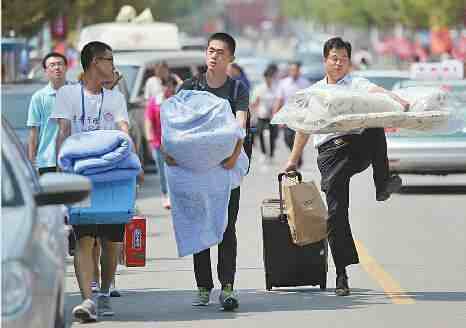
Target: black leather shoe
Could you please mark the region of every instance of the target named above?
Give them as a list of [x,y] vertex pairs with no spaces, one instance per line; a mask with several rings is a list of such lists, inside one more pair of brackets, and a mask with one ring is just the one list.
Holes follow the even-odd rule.
[[394,175],[388,178],[388,180],[384,190],[378,191],[376,193],[376,200],[379,201],[384,201],[390,198],[390,195],[400,190],[402,186],[402,180],[398,175]]
[[337,275],[336,282],[335,294],[338,296],[346,296],[350,294],[350,289],[348,283],[348,279],[347,275],[343,274],[339,275]]

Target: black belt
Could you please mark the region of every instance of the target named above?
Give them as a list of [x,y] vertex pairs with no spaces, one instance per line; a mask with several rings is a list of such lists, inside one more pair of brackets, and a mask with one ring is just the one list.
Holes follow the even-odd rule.
[[354,136],[352,135],[346,135],[335,138],[334,138],[326,142],[318,147],[318,152],[320,153],[332,148],[336,148],[345,146],[351,143],[351,139],[352,140]]

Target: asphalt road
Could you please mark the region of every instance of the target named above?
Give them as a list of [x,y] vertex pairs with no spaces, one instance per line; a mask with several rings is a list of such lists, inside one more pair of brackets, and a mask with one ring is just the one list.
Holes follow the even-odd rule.
[[[217,301],[218,290],[214,292],[213,304],[206,308],[191,308],[191,301],[195,293],[191,257],[178,258],[171,221],[170,213],[162,208],[156,175],[148,174],[137,201],[138,209],[148,217],[148,244],[147,265],[143,268],[125,268],[117,274],[117,287],[122,291],[122,297],[112,299],[116,315],[91,325],[91,327],[256,327],[262,326],[277,327],[292,326],[341,327],[466,327],[466,176],[430,177],[403,177],[412,186],[383,203],[376,202],[370,168],[351,180],[350,214],[353,233],[359,249],[361,264],[349,268],[349,274],[352,293],[348,298],[334,296],[335,277],[333,263],[330,256],[327,291],[320,291],[318,287],[277,289],[270,292],[265,292],[260,213],[261,199],[277,196],[276,175],[283,166],[288,154],[280,139],[277,159],[273,165],[264,165],[256,157],[251,172],[242,185],[241,204],[238,225],[238,266],[236,286],[240,297],[240,308],[235,313],[221,312]],[[70,321],[71,308],[80,301],[76,280],[71,262],[68,263],[66,309]],[[319,179],[313,147],[307,146],[303,174],[305,180]],[[214,251],[212,256],[215,273],[216,255]]]

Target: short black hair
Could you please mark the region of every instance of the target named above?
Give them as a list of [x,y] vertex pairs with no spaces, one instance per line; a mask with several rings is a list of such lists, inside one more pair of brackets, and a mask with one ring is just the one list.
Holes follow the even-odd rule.
[[289,61],[289,66],[293,66],[293,65],[297,66],[298,69],[300,69],[302,65],[303,64],[299,61],[291,61],[290,63]]
[[56,52],[50,52],[43,58],[42,63],[43,68],[46,69],[46,63],[48,59],[53,57],[57,57],[62,58],[66,67],[68,65],[67,60],[67,59],[63,54]]
[[106,51],[112,51],[112,49],[108,44],[101,42],[97,41],[93,41],[88,43],[87,43],[83,48],[81,52],[81,64],[83,68],[84,71],[87,71],[93,59],[99,55],[103,54]]
[[273,77],[278,71],[278,66],[275,64],[273,63],[268,65],[263,74],[263,75],[266,79],[268,77]]
[[235,54],[236,46],[236,42],[232,36],[228,34],[223,32],[218,32],[220,33],[215,33],[209,37],[207,45],[209,45],[211,41],[215,40],[224,42],[227,46],[233,56]]
[[326,41],[324,45],[323,52],[324,58],[328,58],[329,52],[333,49],[346,49],[349,58],[351,58],[351,54],[352,48],[350,42],[345,41],[340,37],[335,37]]

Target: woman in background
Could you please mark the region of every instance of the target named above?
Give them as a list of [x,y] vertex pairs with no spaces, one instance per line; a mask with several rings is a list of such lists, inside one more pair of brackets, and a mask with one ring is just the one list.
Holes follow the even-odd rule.
[[[254,88],[252,95],[251,109],[254,111],[257,117],[257,132],[259,136],[261,151],[262,152],[264,161],[272,161],[274,156],[275,144],[278,132],[278,126],[270,124],[272,118],[274,105],[277,99],[277,91],[276,93],[277,86],[276,79],[278,68],[275,64],[270,64],[264,72],[264,82]],[[267,154],[264,137],[264,131],[269,129],[269,154]]]

